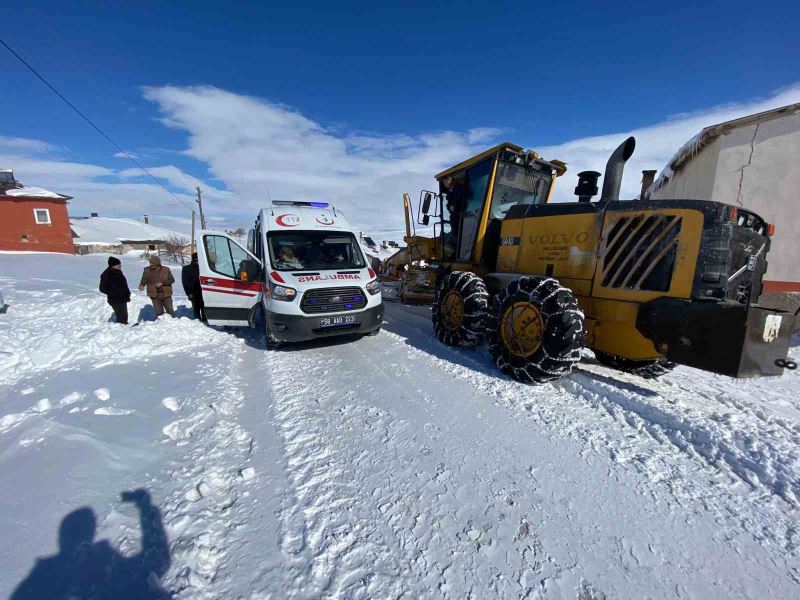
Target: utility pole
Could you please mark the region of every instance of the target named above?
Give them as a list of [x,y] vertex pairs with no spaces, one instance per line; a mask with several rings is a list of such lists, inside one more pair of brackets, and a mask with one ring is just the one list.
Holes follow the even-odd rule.
[[191,238],[191,243],[192,253],[196,252],[195,237],[195,223],[196,211],[192,210],[192,215]]
[[204,216],[202,201],[202,191],[199,185],[196,189],[197,193],[197,202],[199,206],[200,218],[201,229],[206,229],[206,224]]

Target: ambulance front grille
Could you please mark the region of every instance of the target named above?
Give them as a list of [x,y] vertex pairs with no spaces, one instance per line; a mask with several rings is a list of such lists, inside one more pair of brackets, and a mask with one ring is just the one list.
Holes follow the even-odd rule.
[[367,305],[366,293],[358,287],[338,287],[336,288],[324,288],[308,290],[303,296],[300,306],[302,311],[309,314],[341,312],[361,309]]

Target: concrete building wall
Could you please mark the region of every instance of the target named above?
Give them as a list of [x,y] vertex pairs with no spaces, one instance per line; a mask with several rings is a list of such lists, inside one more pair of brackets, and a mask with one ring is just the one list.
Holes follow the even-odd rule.
[[672,176],[668,182],[651,195],[651,199],[696,199],[711,200],[714,189],[718,154],[718,138],[705,146],[692,158],[683,164]]
[[779,288],[791,288],[785,284],[800,284],[800,262],[797,255],[798,241],[800,237],[800,113],[738,128],[718,138],[719,151],[712,199],[751,209],[776,227],[768,260],[768,269],[765,277],[767,290],[783,291]]
[[[0,250],[55,252],[74,254],[73,244],[66,203],[64,200],[42,197],[4,196],[0,197]],[[47,209],[50,219],[50,223],[37,223],[34,214],[34,209]]]
[[665,185],[651,195],[652,199],[679,198],[709,199],[738,206],[754,211],[776,227],[768,259],[768,269],[765,276],[765,292],[779,292],[800,291],[800,262],[796,255],[800,231],[800,113],[789,115],[737,127],[719,136],[683,164]]

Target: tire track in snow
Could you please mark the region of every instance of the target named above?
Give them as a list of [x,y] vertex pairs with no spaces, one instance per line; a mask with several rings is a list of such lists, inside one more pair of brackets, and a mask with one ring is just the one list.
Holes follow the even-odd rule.
[[[619,382],[607,383],[589,370],[581,369],[558,386],[601,406],[617,421],[628,425],[637,431],[645,431],[658,442],[670,444],[693,459],[703,461],[709,466],[731,474],[755,492],[755,500],[767,493],[776,496],[795,508],[800,505],[800,433],[782,423],[776,423],[757,415],[743,403],[732,401],[737,411],[714,412],[709,415],[693,408],[708,398],[690,389],[679,390],[682,407],[669,406],[660,392],[667,386],[663,383],[655,382],[646,387],[641,381],[634,385],[644,393],[620,389]],[[649,398],[645,392],[653,393]]]
[[280,545],[294,580],[289,596],[305,598],[397,596],[401,591],[400,573],[405,569],[395,563],[395,557],[382,529],[377,526],[383,516],[376,505],[368,520],[354,511],[355,506],[371,505],[371,498],[364,498],[355,475],[376,465],[374,458],[354,448],[342,447],[339,436],[346,430],[358,430],[358,439],[365,444],[375,445],[390,435],[384,414],[379,411],[355,406],[352,392],[342,398],[339,390],[329,388],[325,382],[326,369],[319,366],[317,359],[293,352],[267,352],[264,365],[270,372],[276,425],[282,436],[285,453],[285,468],[292,488],[284,499],[281,517],[283,524]]
[[[488,394],[503,406],[513,409],[545,426],[550,437],[568,435],[583,441],[591,450],[609,453],[613,462],[627,468],[633,468],[646,475],[654,487],[652,493],[657,498],[665,489],[678,503],[699,502],[726,516],[727,526],[733,534],[738,528],[744,529],[763,545],[776,545],[791,556],[800,556],[800,531],[795,514],[786,511],[786,503],[771,489],[759,484],[755,491],[742,494],[718,481],[720,476],[730,479],[731,473],[700,456],[692,449],[688,453],[670,440],[667,434],[632,411],[626,411],[607,396],[619,399],[622,392],[613,386],[597,391],[593,378],[579,371],[553,385],[526,386],[496,372],[482,349],[466,350],[447,347],[437,341],[422,323],[393,325],[388,327],[404,333],[385,332],[397,342],[406,345],[411,353],[425,357],[451,376],[468,381],[476,388]],[[632,395],[624,398],[636,397],[634,390],[644,388],[624,381],[624,374],[609,371]],[[762,526],[769,521],[770,527]]]
[[[522,596],[543,581],[554,580],[572,573],[546,554],[526,516],[531,505],[506,472],[497,475],[493,466],[504,462],[493,442],[487,442],[478,474],[463,464],[475,450],[430,422],[420,431],[390,411],[376,407],[369,398],[391,389],[393,400],[407,400],[400,390],[413,386],[414,373],[383,366],[375,349],[377,337],[336,348],[320,348],[312,351],[268,353],[266,367],[271,371],[276,424],[284,439],[286,469],[293,488],[284,501],[282,547],[294,580],[292,597],[452,597]],[[342,394],[342,382],[361,377],[356,390]],[[436,406],[436,399],[424,394],[412,400],[422,406]],[[532,477],[522,465],[518,467],[520,479]],[[363,381],[364,373],[369,373],[370,382]]]
[[252,470],[247,466],[252,446],[252,436],[238,423],[237,413],[244,400],[241,378],[241,363],[244,353],[241,341],[226,335],[211,360],[204,361],[201,383],[191,398],[185,398],[175,413],[178,418],[164,428],[164,435],[172,442],[186,447],[186,453],[180,462],[170,465],[170,475],[178,484],[164,501],[164,519],[169,535],[173,564],[165,580],[178,599],[220,598],[217,584],[235,569],[235,565],[228,564],[228,548],[232,534],[246,521],[247,515],[239,514],[239,500],[252,476]]

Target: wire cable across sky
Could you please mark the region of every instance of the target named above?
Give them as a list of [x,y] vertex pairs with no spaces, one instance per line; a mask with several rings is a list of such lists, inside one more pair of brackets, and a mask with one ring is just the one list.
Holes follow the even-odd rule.
[[188,205],[153,175],[130,154],[117,143],[94,123],[51,84],[32,66],[19,55],[4,39],[0,38],[0,43],[4,46],[26,67],[41,81],[76,113],[93,128],[149,177],[185,208],[191,212],[195,209]]

